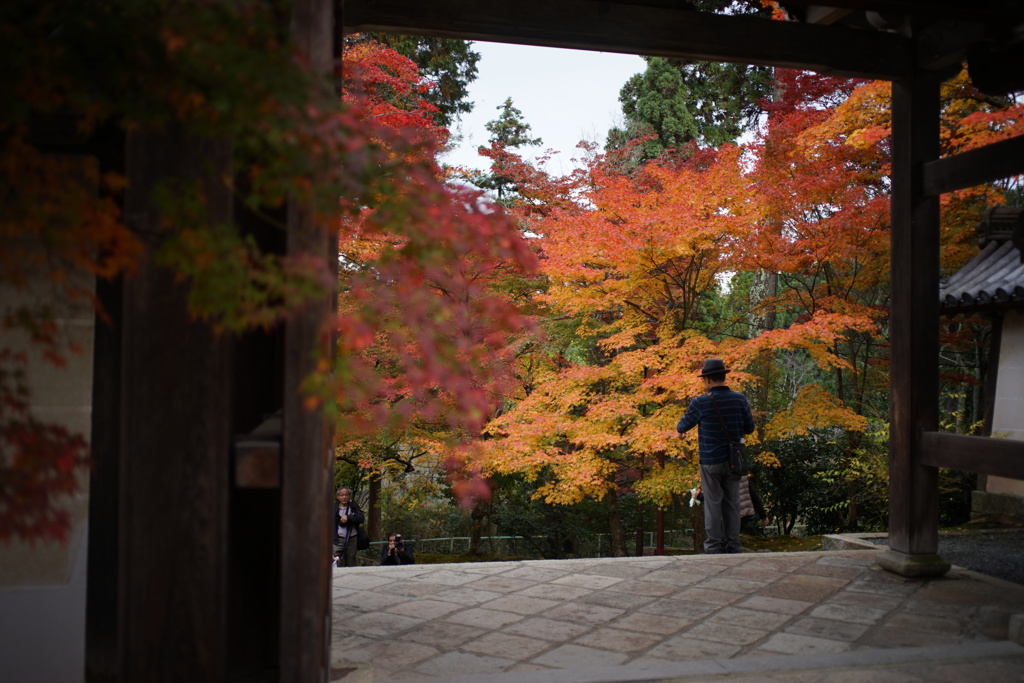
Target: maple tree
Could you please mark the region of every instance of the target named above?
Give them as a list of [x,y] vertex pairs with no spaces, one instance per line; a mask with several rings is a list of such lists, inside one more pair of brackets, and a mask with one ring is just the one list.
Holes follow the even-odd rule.
[[423,97],[437,109],[433,117],[438,126],[449,127],[462,115],[471,111],[475,103],[468,100],[469,86],[477,77],[480,54],[473,50],[473,42],[465,40],[383,33],[370,33],[347,37],[348,40],[370,39],[413,61],[420,76],[431,83]]
[[[356,41],[345,52],[346,73],[355,74],[346,81],[345,99],[376,113],[381,125],[406,130],[405,138],[426,141],[418,158],[424,175],[412,183],[427,182],[434,188],[427,204],[423,195],[387,196],[368,202],[358,214],[342,220],[339,236],[340,269],[339,322],[343,331],[332,390],[339,416],[337,458],[359,466],[370,489],[371,520],[378,520],[382,479],[410,472],[421,464],[430,471],[446,458],[447,443],[474,434],[497,406],[509,373],[507,333],[527,324],[502,290],[502,282],[527,271],[533,257],[506,216],[496,211],[479,191],[440,184],[443,175],[436,163],[436,153],[447,134],[429,114],[434,108],[422,97],[427,90],[415,64],[375,41]],[[466,382],[452,382],[450,372],[456,367]]]
[[[731,378],[739,389],[752,380],[743,369],[766,349],[789,348],[811,351],[823,365],[841,362],[833,355],[830,341],[848,327],[864,324],[848,316],[821,314],[778,333],[750,340],[721,335],[723,321],[715,317],[723,276],[743,259],[756,224],[758,205],[744,176],[742,149],[729,145],[719,150],[700,150],[684,161],[675,156],[645,165],[631,174],[620,173],[614,159],[598,155],[559,204],[526,214],[540,250],[540,269],[548,285],[538,298],[548,309],[547,316],[571,325],[576,351],[566,348],[547,361],[531,362],[532,373],[509,409],[490,423],[483,447],[488,468],[497,473],[518,472],[541,483],[536,494],[552,504],[573,504],[589,497],[614,499],[630,491],[664,507],[675,495],[696,486],[695,439],[677,440],[673,430],[687,399],[701,391],[694,369],[708,356],[722,356],[737,370]],[[665,467],[657,463],[659,453],[669,456]]]
[[[764,395],[782,402],[760,407],[775,415],[767,430],[775,441],[806,434],[800,424],[823,426],[818,418],[826,414],[841,432],[817,432],[838,447],[842,456],[828,467],[830,486],[843,490],[839,502],[828,507],[846,510],[839,524],[848,529],[858,528],[858,498],[870,495],[874,466],[864,469],[865,462],[884,461],[885,439],[864,439],[868,432],[884,433],[888,412],[887,344],[889,280],[889,84],[848,81],[803,73],[778,72],[780,99],[769,107],[768,128],[758,142],[759,165],[753,176],[765,208],[750,265],[778,275],[778,290],[753,302],[761,315],[787,321],[828,311],[871,322],[866,328],[852,328],[833,341],[833,354],[843,360],[826,374],[807,370],[811,360],[778,354],[758,372]],[[964,73],[943,84],[942,154],[949,154],[971,147],[978,132],[989,138],[1019,134],[1020,108],[1011,101],[992,101],[970,86]],[[973,226],[987,206],[1003,201],[1005,188],[996,182],[942,196],[941,259],[945,272],[952,272],[975,253]],[[784,405],[815,384],[822,401],[812,414],[799,415]],[[980,353],[983,336],[960,335],[954,343]],[[949,352],[954,337],[944,336]]]
[[[763,209],[746,267],[780,274],[778,295],[763,298],[757,305],[787,319],[798,319],[825,314],[848,316],[868,323],[861,333],[844,334],[834,340],[832,352],[843,360],[831,367],[833,390],[839,402],[851,404],[851,414],[862,413],[878,392],[885,390],[884,380],[870,374],[872,354],[878,353],[877,327],[883,322],[887,297],[889,208],[886,169],[871,152],[829,136],[826,140],[814,139],[813,134],[850,95],[860,82],[780,70],[777,76],[781,96],[770,107],[767,130],[754,147],[759,161],[753,177]],[[784,403],[797,397],[791,392],[782,398]]]
[[[887,85],[780,70],[764,131],[748,148],[686,149],[684,154],[662,155],[639,167],[617,163],[614,152],[595,160],[561,187],[527,166],[516,180],[528,195],[532,186],[545,201],[512,206],[525,230],[536,236],[545,287],[536,297],[549,340],[520,357],[523,381],[507,410],[489,425],[483,458],[492,472],[520,474],[537,483],[536,495],[558,506],[630,493],[663,506],[696,483],[691,443],[676,441],[671,433],[688,397],[699,391],[693,371],[706,356],[722,356],[735,371],[729,383],[768,397],[758,407],[760,430],[753,440],[761,467],[779,467],[791,441],[825,436],[842,455],[820,474],[820,486],[842,486],[846,517],[846,524],[857,526],[856,498],[878,488],[873,463],[885,439],[874,438],[887,416],[886,345],[889,265]],[[967,88],[962,76],[944,87],[946,153],[975,144],[965,130],[1008,137],[1018,129],[1020,117],[1013,102],[994,103]],[[989,185],[944,197],[943,263],[961,263],[970,254],[961,247],[981,207],[1000,200],[1005,190]],[[753,275],[776,273],[778,288],[748,300]],[[771,317],[773,325],[751,325],[751,319]],[[656,464],[660,453],[668,456],[666,466]]]

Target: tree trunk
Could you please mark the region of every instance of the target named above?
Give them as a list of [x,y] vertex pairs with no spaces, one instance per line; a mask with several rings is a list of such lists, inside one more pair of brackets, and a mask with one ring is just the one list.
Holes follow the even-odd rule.
[[607,497],[609,513],[610,538],[612,555],[615,557],[622,557],[626,556],[626,546],[625,533],[619,503],[618,495],[613,491]]
[[378,472],[375,475],[370,477],[368,490],[369,494],[366,531],[371,541],[378,541],[383,540],[381,503],[381,479]]
[[[778,274],[759,269],[755,274],[750,290],[750,299],[751,311],[755,311],[765,299],[772,299],[777,295],[778,283]],[[773,366],[771,362],[758,362],[753,365],[754,374],[760,378],[757,390],[753,397],[755,408],[758,412],[765,412],[768,408],[770,381],[770,377]],[[765,313],[750,313],[748,317],[749,337],[754,338],[764,332],[774,329],[776,316],[773,309]]]
[[640,557],[644,556],[644,524],[643,505],[639,506],[639,519],[635,535],[635,556]]
[[469,548],[470,555],[482,555],[482,550],[481,545],[482,531],[487,515],[487,509],[488,503],[475,499],[471,513],[471,522]]
[[855,531],[857,525],[858,511],[856,499],[857,491],[857,486],[856,482],[851,480],[847,482],[847,487],[848,509],[846,523],[847,531]]

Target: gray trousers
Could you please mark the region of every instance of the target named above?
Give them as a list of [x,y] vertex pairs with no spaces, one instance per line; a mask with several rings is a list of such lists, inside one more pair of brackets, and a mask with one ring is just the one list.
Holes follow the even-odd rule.
[[334,554],[338,559],[337,566],[342,567],[354,567],[357,553],[357,535],[356,531],[352,531],[346,543],[346,539],[342,538],[336,538],[334,546]]
[[740,479],[731,475],[728,462],[700,466],[701,481],[705,508],[704,512],[706,539],[704,543],[705,554],[739,553],[741,549],[739,538],[740,525],[739,498]]

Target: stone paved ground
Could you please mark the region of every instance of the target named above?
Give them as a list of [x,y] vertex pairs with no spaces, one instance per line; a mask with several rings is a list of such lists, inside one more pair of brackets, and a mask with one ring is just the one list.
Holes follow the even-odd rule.
[[[718,676],[737,662],[761,662],[755,671],[731,670],[733,679],[754,675],[760,680],[840,681],[853,680],[954,680],[975,648],[1006,642],[1011,615],[1024,614],[1024,587],[956,568],[942,579],[910,581],[877,568],[872,550],[715,556],[655,557],[335,569],[333,591],[333,679],[354,683],[431,678],[438,680],[598,680],[605,670],[610,680],[704,680],[701,675]],[[972,674],[965,680],[1022,680],[1023,647],[986,660],[994,669],[981,679]],[[878,652],[895,648],[915,661],[876,662]],[[811,667],[816,656],[830,662],[827,674]],[[927,653],[937,645],[948,661]],[[774,658],[779,671],[771,673],[766,658]]]

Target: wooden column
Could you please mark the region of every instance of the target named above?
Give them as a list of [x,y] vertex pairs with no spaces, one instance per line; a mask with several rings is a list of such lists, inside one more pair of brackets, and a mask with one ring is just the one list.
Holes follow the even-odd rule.
[[159,131],[140,131],[129,135],[126,166],[130,183],[125,206],[126,220],[147,244],[147,254],[137,272],[125,278],[121,335],[120,444],[117,553],[118,664],[114,681],[223,680],[225,676],[225,604],[227,548],[227,507],[230,443],[230,340],[188,314],[187,288],[172,272],[152,262],[152,251],[167,236],[151,193],[157,184],[170,178],[202,181],[210,213],[215,220],[230,220],[231,196],[218,177],[230,167],[231,147],[224,141],[196,138],[172,123]]
[[[96,279],[96,295],[105,315],[96,315],[94,327],[93,383],[90,450],[92,461],[89,488],[89,524],[86,608],[85,680],[95,683],[115,680],[120,664],[118,630],[118,530],[120,450],[118,423],[120,412],[121,358],[120,343],[123,278],[112,280]],[[103,128],[95,151],[102,170],[124,173],[126,135],[114,126]],[[123,207],[123,197],[117,197],[119,205]]]
[[[332,358],[331,329],[326,323],[337,305],[332,293],[294,313],[285,325],[282,461],[281,466],[281,576],[280,681],[327,681],[330,671],[331,616],[330,611],[331,554],[329,529],[332,506],[332,437],[321,410],[307,410],[301,391],[302,381],[316,369],[316,352]],[[298,0],[293,5],[291,31],[293,42],[315,71],[330,74],[335,35],[333,0]],[[332,264],[337,263],[337,246],[333,232],[317,221],[311,207],[294,200],[289,203],[287,251],[289,255],[308,254]]]
[[913,77],[892,82],[892,184],[890,353],[890,494],[889,549],[877,557],[880,566],[905,576],[932,576],[944,574],[950,566],[937,555],[938,500],[937,469],[921,464],[921,432],[936,429],[938,410],[938,303],[939,198],[925,195],[923,179],[924,163],[938,158],[940,111],[938,78],[918,71]]

